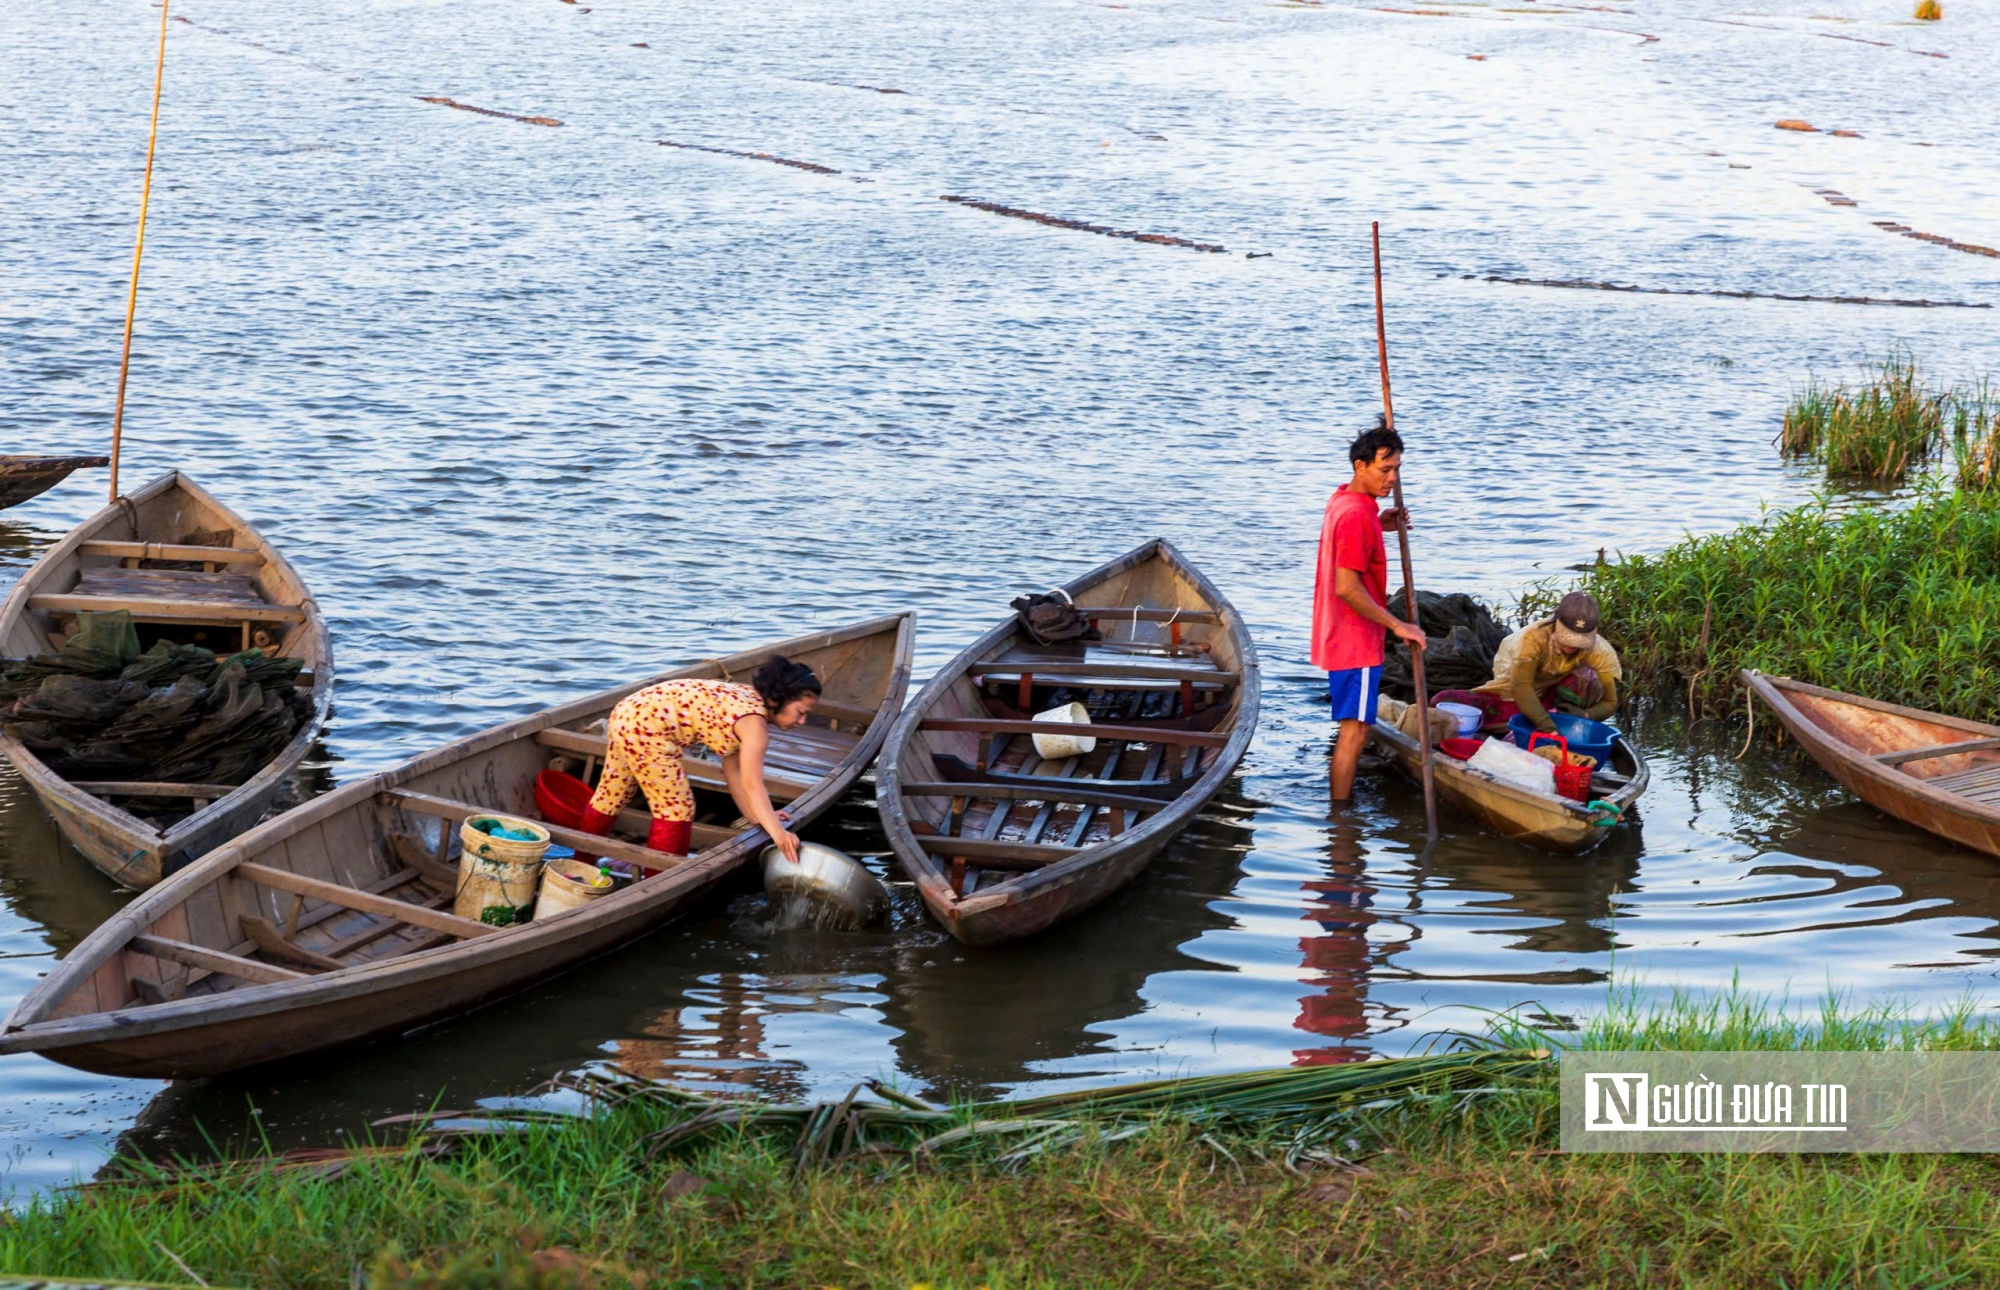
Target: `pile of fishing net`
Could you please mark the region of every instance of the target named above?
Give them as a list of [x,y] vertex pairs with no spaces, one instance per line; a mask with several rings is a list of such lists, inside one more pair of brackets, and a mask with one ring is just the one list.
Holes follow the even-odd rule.
[[58,774],[71,780],[240,784],[255,774],[311,719],[313,701],[294,686],[303,660],[271,657],[256,649],[224,657],[198,646],[162,641],[142,653],[128,612],[79,613],[80,628],[60,652],[21,659],[0,674],[0,722]]
[[[1419,623],[1429,640],[1425,653],[1426,682],[1431,695],[1447,689],[1474,689],[1493,679],[1492,668],[1496,652],[1508,633],[1487,607],[1465,593],[1438,594],[1418,591]],[[1409,702],[1415,698],[1408,647],[1391,636],[1386,644],[1380,692]],[[1404,593],[1400,590],[1389,600],[1388,612],[1401,619],[1408,619]]]

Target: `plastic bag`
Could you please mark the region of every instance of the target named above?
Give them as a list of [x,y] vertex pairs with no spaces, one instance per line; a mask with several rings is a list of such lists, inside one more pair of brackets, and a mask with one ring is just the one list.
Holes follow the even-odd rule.
[[1488,738],[1466,763],[1470,767],[1484,771],[1504,783],[1550,797],[1555,797],[1554,767],[1551,762],[1517,747],[1509,740]]

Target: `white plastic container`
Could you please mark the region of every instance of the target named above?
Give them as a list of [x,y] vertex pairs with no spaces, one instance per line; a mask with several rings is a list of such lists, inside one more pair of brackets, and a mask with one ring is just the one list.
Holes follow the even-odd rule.
[[[1038,756],[1045,760],[1061,760],[1093,752],[1097,742],[1094,737],[1062,733],[1052,734],[1035,734],[1032,740]],[[1089,710],[1080,702],[1073,702],[1034,715],[1032,721],[1071,724],[1090,724]]]
[[1484,722],[1484,714],[1481,709],[1467,704],[1445,702],[1432,705],[1437,710],[1451,715],[1457,721],[1457,728],[1459,736],[1468,736],[1476,733]]
[[1488,738],[1466,763],[1468,767],[1482,770],[1502,782],[1531,792],[1555,797],[1554,767],[1548,760],[1516,747],[1510,740]]

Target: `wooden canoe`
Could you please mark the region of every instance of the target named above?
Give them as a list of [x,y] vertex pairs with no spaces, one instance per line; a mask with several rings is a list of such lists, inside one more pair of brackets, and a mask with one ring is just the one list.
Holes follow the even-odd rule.
[[1745,670],[1740,675],[1750,692],[1768,706],[1805,751],[1844,788],[1887,815],[1989,855],[2000,855],[2000,726],[1942,715]]
[[[1010,618],[976,640],[929,682],[891,730],[877,777],[878,806],[890,844],[933,914],[961,942],[988,946],[1035,934],[1096,904],[1132,880],[1220,789],[1239,763],[1255,731],[1261,689],[1254,646],[1241,617],[1216,588],[1165,541],[1157,539],[1073,581],[1064,588],[1098,625],[1105,641],[1040,647]],[[1082,756],[1048,762],[1035,754],[1032,732],[1093,734],[1096,749]],[[1090,727],[1028,723],[1030,715],[1055,706],[1058,694],[1084,699],[1093,714]]]
[[[303,660],[300,684],[312,687],[313,713],[262,770],[240,785],[78,784],[60,777],[18,739],[0,729],[0,749],[32,788],[65,837],[95,866],[121,884],[142,889],[255,824],[321,733],[331,700],[334,669],[326,626],[305,585],[283,556],[249,524],[180,472],[169,472],[93,515],[45,553],[0,605],[0,651],[14,659],[61,648],[60,627],[81,610],[129,610],[144,639],[157,634],[204,645],[223,655],[260,645],[276,655]],[[143,818],[127,808],[139,802],[184,801],[192,809],[164,811],[165,823]]]
[[[634,689],[671,677],[744,677],[773,652],[806,662],[820,674],[826,693],[807,727],[772,734],[766,781],[797,823],[808,822],[838,799],[873,760],[907,691],[914,618],[902,614],[777,643],[600,692],[492,728],[326,794],[256,828],[143,894],[84,941],[23,999],[0,1032],[0,1054],[33,1051],[73,1067],[113,1075],[159,1078],[207,1076],[410,1030],[520,991],[652,931],[744,865],[768,843],[762,830],[717,824],[736,816],[724,795],[719,764],[691,756],[686,763],[708,820],[695,827],[696,853],[610,896],[552,917],[500,928],[453,916],[459,825],[469,815],[495,810],[534,819],[533,780],[558,755],[595,761],[604,741],[586,728]],[[555,841],[653,867],[670,858],[624,838],[645,836],[646,813],[627,809],[608,840],[549,825]]]
[[104,456],[36,456],[8,455],[0,457],[0,509],[10,508],[38,496],[58,484],[76,470],[109,465],[109,458]]
[[[1463,815],[1509,839],[1556,853],[1583,854],[1595,848],[1614,831],[1611,826],[1592,823],[1593,815],[1582,803],[1521,789],[1435,751],[1431,760],[1438,800]],[[1613,745],[1611,764],[1592,779],[1593,800],[1607,801],[1626,811],[1645,792],[1651,774],[1644,760],[1623,737]],[[1373,740],[1411,780],[1420,780],[1420,751],[1415,741],[1387,722],[1379,720],[1370,729]]]

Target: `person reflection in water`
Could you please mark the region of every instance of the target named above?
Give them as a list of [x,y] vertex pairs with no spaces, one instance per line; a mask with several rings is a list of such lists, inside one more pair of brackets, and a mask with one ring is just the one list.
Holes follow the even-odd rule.
[[1370,964],[1369,927],[1378,920],[1372,910],[1374,891],[1367,879],[1360,824],[1347,816],[1333,820],[1329,833],[1328,876],[1301,884],[1308,903],[1302,918],[1317,924],[1322,934],[1301,937],[1302,982],[1318,988],[1302,998],[1295,1029],[1339,1041],[1335,1045],[1294,1051],[1294,1066],[1326,1065],[1367,1059],[1367,1049],[1354,1043],[1367,1035],[1366,994]]
[[1327,671],[1332,718],[1338,723],[1338,739],[1329,767],[1330,798],[1336,808],[1349,801],[1359,761],[1376,717],[1385,635],[1391,631],[1419,652],[1427,645],[1420,628],[1396,618],[1387,611],[1387,566],[1383,533],[1401,530],[1406,518],[1400,509],[1379,510],[1379,500],[1394,493],[1403,455],[1402,439],[1378,417],[1377,425],[1350,444],[1351,480],[1335,491],[1325,508],[1316,569],[1311,646],[1312,665]]

